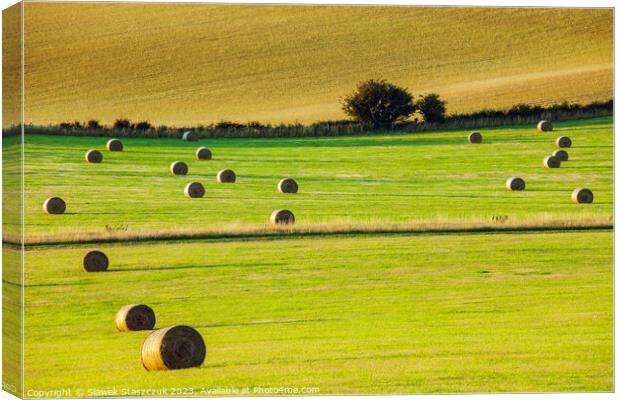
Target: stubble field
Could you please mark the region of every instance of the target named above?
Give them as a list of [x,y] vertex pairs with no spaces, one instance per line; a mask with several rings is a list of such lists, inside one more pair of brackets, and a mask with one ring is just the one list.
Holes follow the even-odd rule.
[[469,112],[487,108],[504,109],[521,102],[543,105],[562,101],[577,102],[606,101],[613,97],[613,11],[609,9],[557,9],[437,7],[315,7],[311,6],[119,4],[92,4],[34,2],[25,4],[25,121],[37,124],[94,119],[109,124],[121,117],[168,125],[205,125],[223,120],[270,122],[307,122],[344,118],[338,101],[364,79],[382,78],[408,88],[415,94],[437,92],[448,101],[448,112]]

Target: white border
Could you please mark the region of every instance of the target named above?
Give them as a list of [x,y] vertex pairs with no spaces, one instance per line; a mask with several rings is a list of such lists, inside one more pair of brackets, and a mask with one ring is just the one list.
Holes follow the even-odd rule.
[[[215,0],[208,1],[192,0],[177,1],[167,0],[149,0],[154,3],[214,3],[223,4],[227,3],[244,4],[295,4],[318,5],[384,5],[407,6],[475,6],[500,7],[533,7],[614,8],[614,29],[616,18],[615,1],[595,0],[586,1],[566,0],[553,0],[537,1],[533,0],[500,2],[491,0],[477,0],[473,1],[455,0],[448,1],[442,0],[389,0],[385,1],[371,0]],[[566,399],[611,399],[620,397],[613,393],[570,393],[566,394],[550,393],[548,394],[496,394],[432,395],[432,399],[446,399],[456,397],[466,400],[483,398],[491,400],[496,399],[543,399],[547,400],[559,397]],[[615,269],[619,251],[615,244],[615,229],[614,227],[614,387],[618,387],[618,375],[615,370],[620,357],[615,350],[617,336],[615,312],[618,307],[618,299],[615,295],[615,289],[620,281]],[[614,215],[617,215],[616,188],[620,182],[620,178],[615,175],[615,161],[620,153],[615,146],[615,141],[618,127],[614,124]],[[379,395],[370,397],[382,399],[410,399],[428,395]],[[343,396],[300,396],[291,398],[304,398],[338,400]],[[23,325],[22,327],[22,394],[25,385],[24,366],[24,354]],[[23,122],[24,108],[24,72],[22,67],[22,75],[21,79],[22,93],[21,116]],[[18,2],[13,0],[0,0],[2,10]],[[24,177],[24,138],[22,125],[22,184]],[[22,289],[22,325],[25,317],[25,291]],[[5,391],[0,391],[0,400],[16,398]],[[22,244],[24,239],[24,202],[22,201],[21,213],[22,217]],[[617,68],[614,55],[614,101],[616,84],[615,79]],[[22,245],[22,288],[24,284],[23,243]],[[140,3],[144,1],[132,0],[99,2],[132,2]],[[22,30],[22,66],[24,59],[23,28]],[[614,41],[618,42],[619,32],[614,30]],[[266,399],[280,399],[289,397],[262,397]],[[24,9],[22,3],[22,28],[24,23]],[[616,116],[619,108],[616,101],[614,111]],[[69,0],[73,2],[93,2],[81,0]],[[228,397],[230,399],[246,399],[248,398]],[[24,0],[28,1],[45,1],[43,0]],[[3,190],[0,186],[0,197]],[[0,17],[0,30],[2,25]],[[0,213],[0,224],[2,218]]]

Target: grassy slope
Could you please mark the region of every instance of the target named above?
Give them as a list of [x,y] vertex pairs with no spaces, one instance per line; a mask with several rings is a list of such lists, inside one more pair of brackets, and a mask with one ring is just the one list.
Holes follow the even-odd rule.
[[[306,139],[237,139],[203,141],[213,149],[214,160],[197,162],[192,158],[197,145],[170,139],[125,139],[126,152],[118,153],[104,152],[104,162],[98,165],[88,164],[82,159],[87,148],[103,148],[105,138],[33,136],[26,137],[26,239],[43,234],[75,234],[90,231],[105,236],[107,227],[149,231],[216,228],[232,232],[249,227],[265,227],[272,209],[287,208],[295,212],[299,229],[316,224],[338,225],[407,223],[426,222],[431,224],[489,222],[495,216],[508,216],[508,223],[523,224],[549,219],[574,222],[592,218],[610,224],[613,211],[613,140],[611,118],[561,123],[553,133],[541,134],[528,126],[483,131],[485,145],[471,145],[466,142],[466,131],[380,136]],[[570,160],[555,170],[542,168],[542,159],[555,148],[554,139],[561,134],[571,136],[575,146],[569,150]],[[57,216],[44,215],[42,202],[49,196],[60,196],[68,202],[68,214]],[[595,192],[595,204],[575,205],[570,202],[571,190],[582,185]],[[190,181],[202,181],[208,191],[204,199],[188,199],[183,196],[183,186]],[[297,195],[277,194],[276,185],[279,179],[287,176],[297,178],[301,189]],[[231,168],[238,173],[238,183],[223,186],[215,182],[216,172],[224,168]],[[175,160],[186,160],[191,168],[189,177],[175,177],[169,173],[169,164]],[[524,177],[528,189],[523,192],[509,192],[504,185],[505,179],[515,175]]]
[[[2,245],[2,319],[3,331],[2,342],[3,352],[2,365],[3,381],[6,385],[4,389],[18,396],[21,392],[21,376],[22,292],[20,285],[22,281],[22,273],[21,252],[14,247]],[[16,241],[21,242],[22,227],[21,174],[21,137],[9,137],[2,140],[2,219],[3,238],[9,237]]]
[[13,247],[3,244],[2,249],[2,325],[3,329],[2,342],[3,355],[2,358],[2,377],[5,390],[17,396],[21,394],[22,386],[22,311],[23,307],[21,286],[22,278],[21,252]]
[[606,100],[612,97],[612,10],[467,8],[254,6],[26,3],[26,28],[26,122],[42,123],[98,118],[108,123],[121,116],[167,124],[197,124],[226,119],[276,122],[342,118],[338,100],[363,79],[379,76],[408,87],[415,93],[436,90],[449,101],[449,112],[469,111],[487,107],[506,107],[518,102],[545,104],[550,102]]
[[[318,386],[322,393],[366,393],[540,391],[611,391],[613,386],[612,313],[612,231],[585,233],[435,235],[206,243],[200,242],[104,247],[112,262],[109,273],[87,274],[81,270],[81,258],[89,247],[67,247],[31,250],[26,253],[26,389],[91,388],[193,388],[275,386]],[[147,374],[140,365],[140,346],[147,332],[117,333],[113,325],[114,314],[121,305],[145,301],[156,310],[159,328],[180,323],[193,325],[204,335],[208,348],[207,362],[199,369]]]

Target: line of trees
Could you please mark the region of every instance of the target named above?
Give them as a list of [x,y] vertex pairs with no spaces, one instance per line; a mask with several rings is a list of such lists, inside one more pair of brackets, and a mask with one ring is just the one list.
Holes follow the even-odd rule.
[[[152,124],[147,121],[142,121],[134,123],[125,118],[121,118],[116,120],[112,126],[112,129],[117,130],[134,130],[145,131],[154,128]],[[59,128],[67,130],[72,129],[91,129],[89,130],[105,129],[106,127],[100,124],[98,120],[91,119],[85,123],[79,121],[69,122],[63,122],[59,124]]]
[[[182,127],[154,126],[148,121],[133,122],[126,118],[119,118],[110,127],[101,125],[98,120],[92,119],[86,122],[64,122],[55,126],[26,126],[27,130],[34,133],[77,135],[160,137],[178,137],[188,130],[195,131],[200,137],[268,137],[331,136],[366,133],[379,130],[394,130],[409,132],[437,129],[464,129],[511,124],[529,123],[537,119],[555,119],[584,118],[605,115],[613,115],[613,99],[606,102],[594,102],[586,105],[563,103],[544,107],[524,104],[518,104],[506,110],[483,110],[471,113],[446,115],[446,102],[436,93],[422,94],[416,98],[405,88],[400,87],[384,80],[372,79],[359,84],[353,92],[341,99],[342,109],[350,119],[342,120],[320,121],[307,125],[297,124],[263,124],[257,121],[245,123],[222,121],[205,126]],[[17,128],[3,129],[3,135],[19,134]]]
[[[406,121],[413,113],[419,113],[425,122],[433,123],[446,121],[446,102],[436,93],[421,95],[415,101],[408,89],[399,87],[384,80],[376,80],[372,79],[359,84],[355,92],[345,97],[342,101],[342,108],[346,115],[350,116],[354,122],[361,123],[366,129],[385,129],[397,123]],[[113,130],[132,130],[143,131],[162,128],[156,128],[148,121],[132,122],[126,118],[118,118],[112,126]],[[247,129],[263,129],[267,126],[256,121],[244,124],[228,121],[222,121],[212,125],[216,129],[224,130]],[[87,129],[94,130],[106,128],[96,120],[92,119],[84,123],[79,121],[59,123],[59,127],[64,130]]]
[[[257,122],[243,123],[224,121],[215,124],[181,127],[156,126],[146,130],[129,129],[136,124],[130,123],[129,128],[117,129],[110,127],[89,128],[80,123],[81,128],[62,128],[58,125],[38,126],[29,124],[24,127],[27,134],[118,137],[173,138],[180,138],[184,132],[190,130],[202,138],[231,137],[256,137],[260,138],[275,137],[315,137],[371,134],[376,131],[359,122],[350,119],[344,120],[321,121],[306,125],[297,123],[293,124],[264,125]],[[517,105],[507,110],[484,110],[473,113],[448,115],[443,122],[432,123],[423,121],[406,120],[381,129],[380,131],[405,132],[457,129],[478,129],[496,126],[534,124],[542,119],[557,121],[564,120],[589,118],[613,115],[613,99],[605,102],[594,102],[586,105],[563,103],[545,107],[525,105]],[[3,129],[3,136],[19,135],[21,131],[20,125]]]

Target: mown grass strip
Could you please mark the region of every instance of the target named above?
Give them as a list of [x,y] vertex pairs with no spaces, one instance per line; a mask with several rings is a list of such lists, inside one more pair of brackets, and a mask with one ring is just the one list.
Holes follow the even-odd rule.
[[[613,230],[613,223],[596,222],[581,224],[571,224],[566,222],[549,224],[511,224],[503,225],[481,224],[477,226],[458,226],[458,224],[446,224],[442,226],[431,227],[426,224],[412,225],[412,224],[376,226],[368,225],[361,225],[338,228],[331,226],[315,226],[295,228],[251,228],[235,231],[205,230],[179,231],[130,232],[100,234],[94,233],[84,233],[72,235],[47,235],[39,236],[29,239],[24,245],[26,249],[55,246],[96,244],[113,243],[132,243],[190,241],[225,241],[230,242],[252,240],[281,240],[314,237],[336,237],[359,236],[463,234],[518,233],[575,231]],[[5,237],[3,243],[10,246],[20,246],[18,242]]]

